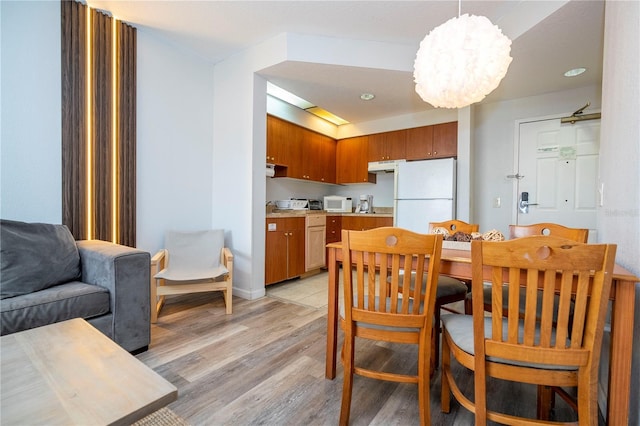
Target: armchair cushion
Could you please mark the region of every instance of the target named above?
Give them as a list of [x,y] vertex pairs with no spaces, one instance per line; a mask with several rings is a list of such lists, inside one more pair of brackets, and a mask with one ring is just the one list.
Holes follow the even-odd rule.
[[1,260],[0,283],[0,299],[8,298],[31,293],[48,288],[61,283],[78,280],[81,276],[80,257],[73,236],[67,227],[63,225],[36,223],[28,223],[6,220],[0,220],[0,242]]

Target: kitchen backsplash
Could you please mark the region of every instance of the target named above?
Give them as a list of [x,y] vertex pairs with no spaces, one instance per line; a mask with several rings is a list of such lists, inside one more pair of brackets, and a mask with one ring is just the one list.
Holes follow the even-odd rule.
[[394,175],[390,173],[386,174],[377,174],[377,183],[373,184],[365,183],[361,184],[341,185],[336,185],[316,183],[287,178],[266,178],[266,201],[272,201],[293,198],[322,199],[326,195],[337,195],[350,197],[353,199],[354,207],[361,194],[369,194],[373,195],[373,202],[374,208],[381,207],[388,207],[392,208],[394,195]]

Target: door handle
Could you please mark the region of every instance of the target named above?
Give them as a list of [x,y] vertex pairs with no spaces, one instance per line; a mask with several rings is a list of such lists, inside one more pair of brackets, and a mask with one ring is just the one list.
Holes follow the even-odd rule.
[[520,212],[524,214],[528,214],[529,210],[529,206],[539,205],[537,204],[539,203],[529,203],[529,193],[527,192],[522,192],[519,201],[518,207]]

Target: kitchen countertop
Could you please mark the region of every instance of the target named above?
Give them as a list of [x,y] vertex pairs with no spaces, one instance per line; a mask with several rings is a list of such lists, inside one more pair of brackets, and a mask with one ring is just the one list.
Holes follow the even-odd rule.
[[385,210],[373,213],[367,213],[327,212],[323,210],[283,210],[275,209],[270,213],[266,213],[266,218],[273,218],[294,217],[310,215],[319,215],[342,216],[352,216],[375,217],[393,217],[393,208],[380,208]]

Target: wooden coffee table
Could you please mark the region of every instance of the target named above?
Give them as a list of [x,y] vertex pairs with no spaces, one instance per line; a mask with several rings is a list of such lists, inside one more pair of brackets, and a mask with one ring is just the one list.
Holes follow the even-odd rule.
[[81,318],[58,323],[0,337],[1,375],[1,402],[0,409],[3,425],[45,424],[50,425],[65,425],[130,424],[176,400],[178,389]]

